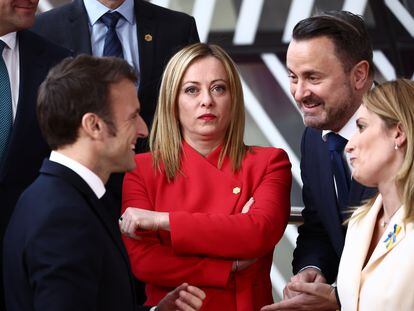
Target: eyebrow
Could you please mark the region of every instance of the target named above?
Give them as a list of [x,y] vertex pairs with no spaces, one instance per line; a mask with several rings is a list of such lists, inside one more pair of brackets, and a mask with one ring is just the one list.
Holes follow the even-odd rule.
[[[224,79],[220,78],[218,79],[216,79],[212,81],[210,82],[213,83],[220,81],[227,83],[228,83],[228,81]],[[201,84],[200,82],[196,81],[184,81],[183,84],[184,85],[189,83],[196,84]]]

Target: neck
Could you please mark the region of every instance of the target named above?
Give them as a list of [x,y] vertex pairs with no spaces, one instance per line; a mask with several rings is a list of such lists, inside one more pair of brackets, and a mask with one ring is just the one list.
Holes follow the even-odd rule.
[[205,157],[206,156],[208,155],[214,150],[223,142],[223,138],[215,139],[193,139],[189,137],[184,137],[184,140],[193,148],[198,152]]
[[105,170],[100,168],[97,161],[95,152],[80,142],[77,142],[71,145],[60,147],[56,151],[76,161],[89,169],[94,173],[101,179],[104,184],[109,180],[110,173]]
[[393,181],[378,186],[378,189],[382,196],[383,203],[384,221],[387,223],[401,206],[402,204],[400,193],[401,193],[394,181]]
[[99,0],[103,5],[112,10],[113,10],[119,7],[125,0]]

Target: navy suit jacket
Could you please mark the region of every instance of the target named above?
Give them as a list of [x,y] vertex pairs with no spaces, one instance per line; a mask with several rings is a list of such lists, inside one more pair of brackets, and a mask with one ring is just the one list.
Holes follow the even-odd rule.
[[[186,14],[163,8],[142,0],[134,0],[134,6],[137,25],[137,34],[139,50],[140,76],[139,97],[141,104],[141,114],[149,127],[152,122],[156,105],[160,80],[165,66],[173,54],[186,45],[199,41],[197,30],[194,18]],[[37,17],[33,30],[55,43],[73,51],[75,55],[80,54],[92,54],[90,35],[88,23],[88,16],[82,0],[75,0],[70,3],[44,13]],[[144,35],[151,34],[152,40],[147,42]]]
[[[342,224],[341,214],[337,202],[333,174],[331,169],[329,151],[327,145],[322,139],[322,131],[307,127],[302,138],[301,149],[301,172],[303,184],[303,199],[305,207],[302,213],[304,222],[298,229],[299,233],[293,259],[293,273],[296,274],[302,268],[310,265],[319,267],[330,284],[336,280],[340,257],[342,253],[346,231],[346,226]],[[349,206],[359,206],[365,200],[371,197],[376,193],[376,189],[364,187],[356,181],[352,179],[348,203]]]
[[[64,58],[70,56],[70,52],[47,41],[35,34],[25,30],[17,33],[20,57],[20,69],[19,96],[16,114],[9,143],[0,167],[0,247],[1,247],[5,230],[11,214],[20,195],[36,178],[43,159],[48,155],[50,151],[40,132],[36,115],[36,102],[38,87],[45,78],[50,68]],[[0,269],[0,310],[4,304],[2,285],[2,274]],[[0,267],[2,266],[2,260],[0,256]]]
[[134,294],[133,281],[130,271],[128,256],[121,239],[117,224],[107,212],[102,203],[82,178],[70,169],[60,164],[45,160],[41,168],[39,177],[35,181],[20,197],[6,232],[4,240],[4,276],[7,311],[50,310],[120,310],[127,311],[137,310]]

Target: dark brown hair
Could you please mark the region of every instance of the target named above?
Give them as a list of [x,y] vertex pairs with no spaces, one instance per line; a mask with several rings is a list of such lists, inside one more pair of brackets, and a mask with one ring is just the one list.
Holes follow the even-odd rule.
[[51,149],[53,149],[74,143],[78,137],[78,132],[83,115],[89,112],[94,113],[104,120],[114,136],[117,131],[112,120],[112,113],[108,97],[110,85],[125,79],[136,82],[137,78],[133,68],[124,60],[111,57],[99,58],[86,55],[81,55],[75,58],[67,58],[50,70],[45,80],[40,86],[37,101],[37,114],[40,127],[45,138]]
[[361,16],[345,11],[330,11],[311,17],[307,18],[301,21],[294,27],[292,36],[294,40],[306,40],[325,36],[333,41],[335,48],[336,54],[341,61],[345,72],[349,72],[357,63],[364,60],[369,63],[369,74],[372,78],[374,72],[373,57],[371,42],[364,21]]

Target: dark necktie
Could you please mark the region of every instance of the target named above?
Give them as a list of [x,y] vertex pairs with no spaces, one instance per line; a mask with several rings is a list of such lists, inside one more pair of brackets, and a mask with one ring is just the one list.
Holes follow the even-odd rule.
[[104,45],[103,56],[112,56],[116,57],[123,58],[122,46],[118,36],[116,32],[116,26],[119,20],[123,16],[117,12],[107,12],[100,18],[107,28]]
[[1,39],[0,41],[0,104],[0,160],[2,160],[6,150],[9,138],[11,132],[13,119],[12,102],[10,83],[9,77],[6,65],[2,56],[3,51],[6,45]]
[[347,143],[347,140],[339,135],[332,132],[327,135],[328,148],[330,152],[331,164],[335,179],[338,197],[338,201],[341,209],[347,208],[348,203],[348,199],[350,184],[350,179],[348,171],[348,167],[345,159],[343,155],[344,148]]

